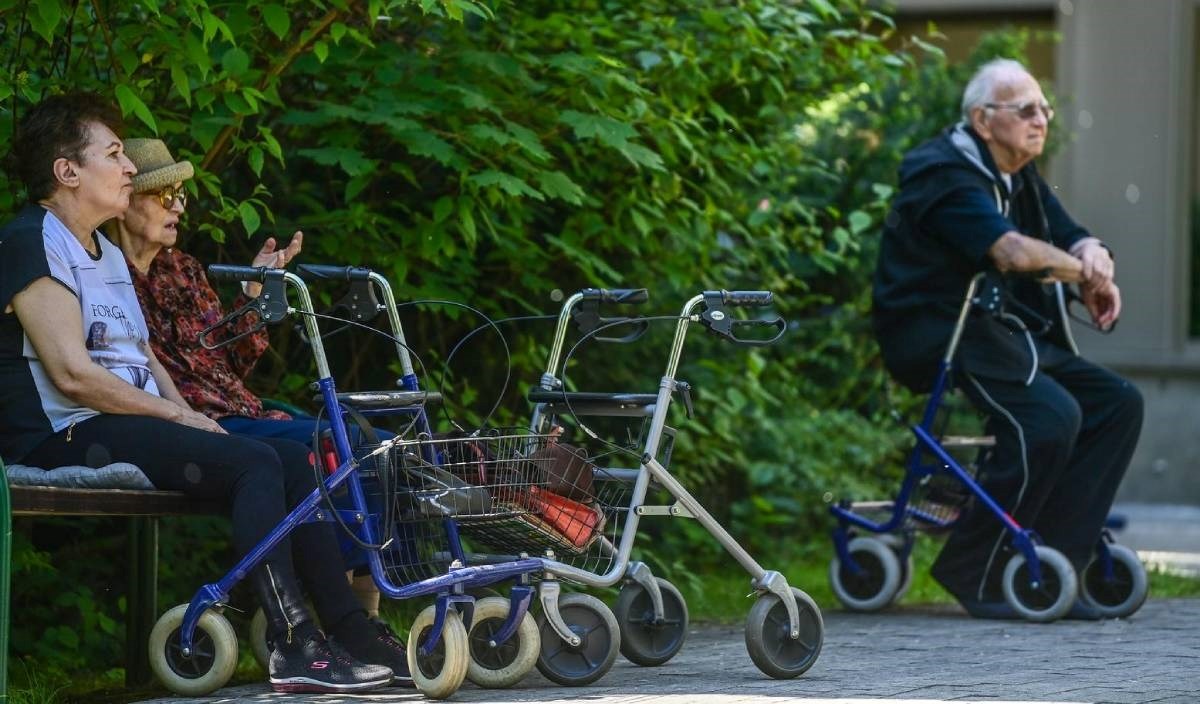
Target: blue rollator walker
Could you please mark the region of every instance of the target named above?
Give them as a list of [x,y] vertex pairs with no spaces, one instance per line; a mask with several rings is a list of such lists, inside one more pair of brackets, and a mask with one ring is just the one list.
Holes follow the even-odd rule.
[[[946,395],[951,392],[953,361],[972,309],[988,315],[1000,312],[1000,291],[981,285],[986,276],[980,273],[971,280],[920,424],[912,427],[916,439],[898,495],[891,501],[841,501],[829,507],[838,524],[833,532],[835,554],[829,572],[834,593],[847,609],[866,612],[880,610],[901,598],[912,581],[912,552],[916,531],[936,532],[951,529],[972,500],[975,510],[987,510],[1004,525],[1014,551],[1003,572],[1002,589],[1006,603],[1023,618],[1035,622],[1050,622],[1065,616],[1078,597],[1106,617],[1125,617],[1138,610],[1148,595],[1146,571],[1134,551],[1114,543],[1106,529],[1098,542],[1096,555],[1080,577],[1062,552],[1042,544],[1037,534],[1019,525],[977,482],[973,466],[953,456],[960,449],[982,453],[995,444],[994,436],[941,435],[939,424]],[[1059,283],[1059,302],[1065,301]]]
[[[458,690],[471,665],[467,630],[479,620],[499,621],[490,638],[496,645],[515,644],[516,662],[500,674],[506,678],[527,673],[536,657],[538,642],[527,612],[534,591],[526,576],[545,569],[544,559],[522,557],[484,565],[468,565],[458,538],[457,516],[488,511],[482,498],[529,480],[523,478],[538,471],[538,463],[521,454],[538,447],[539,439],[530,435],[480,437],[474,444],[489,455],[487,469],[503,479],[467,492],[453,479],[456,466],[467,464],[453,459],[462,453],[461,440],[434,440],[421,431],[415,440],[402,437],[382,443],[369,454],[382,495],[369,496],[359,475],[368,458],[355,458],[344,419],[343,406],[359,402],[414,413],[419,430],[427,430],[422,405],[431,395],[418,389],[410,365],[406,367],[403,390],[362,395],[337,393],[327,362],[308,289],[300,277],[282,270],[215,265],[208,268],[211,280],[259,281],[264,286],[254,305],[264,323],[277,323],[293,311],[287,300],[288,288],[296,294],[320,377],[316,385],[328,414],[339,466],[258,545],[217,582],[202,586],[189,603],[172,608],[157,621],[150,638],[150,665],[163,684],[180,695],[203,695],[222,687],[232,675],[237,662],[237,639],[223,612],[231,589],[297,526],[305,522],[338,520],[352,528],[360,542],[376,547],[366,553],[371,574],[381,594],[393,599],[433,596],[435,601],[415,618],[408,640],[408,663],[418,689],[429,698],[446,698]],[[478,602],[465,590],[507,580],[517,581],[508,599]],[[350,508],[330,511],[327,495],[343,486],[348,487]],[[398,512],[390,526],[389,507]]]

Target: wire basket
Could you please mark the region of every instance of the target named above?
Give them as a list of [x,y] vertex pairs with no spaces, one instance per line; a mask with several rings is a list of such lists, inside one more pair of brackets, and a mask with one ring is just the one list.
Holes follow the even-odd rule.
[[490,433],[393,442],[374,464],[387,474],[367,478],[368,502],[375,521],[393,525],[390,548],[381,556],[390,579],[403,584],[447,572],[456,552],[455,535],[461,537],[467,563],[508,561],[523,555],[543,555],[551,550],[557,559],[591,570],[607,569],[615,553],[615,543],[628,506],[618,501],[629,491],[624,483],[605,481],[605,470],[597,468],[586,454],[547,435]]

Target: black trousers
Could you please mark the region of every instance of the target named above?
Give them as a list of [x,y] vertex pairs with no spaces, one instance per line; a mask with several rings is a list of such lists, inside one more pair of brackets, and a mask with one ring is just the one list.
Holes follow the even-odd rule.
[[[980,468],[981,486],[1024,528],[1033,530],[1049,545],[1064,553],[1078,571],[1083,569],[1091,558],[1118,487],[1134,451],[1142,426],[1143,404],[1141,394],[1133,385],[1110,371],[1043,342],[1039,346],[1040,368],[1029,385],[960,372],[956,384],[987,417],[987,432],[996,436],[996,446]],[[933,576],[959,599],[995,601],[1003,599],[1000,585],[1005,564],[1010,556],[1009,540],[996,516],[977,501],[949,536],[932,569]]]
[[[213,433],[152,417],[103,414],[84,421],[47,439],[22,460],[26,464],[50,468],[69,465],[103,466],[117,461],[137,464],[158,489],[181,491],[190,496],[223,501],[231,511],[234,545],[240,556],[245,554],[267,536],[292,507],[308,496],[315,487],[312,453],[306,445],[290,440]],[[326,629],[331,629],[353,611],[362,609],[347,583],[334,525],[324,522],[301,524],[264,559],[282,586],[303,605],[296,579],[297,573]]]

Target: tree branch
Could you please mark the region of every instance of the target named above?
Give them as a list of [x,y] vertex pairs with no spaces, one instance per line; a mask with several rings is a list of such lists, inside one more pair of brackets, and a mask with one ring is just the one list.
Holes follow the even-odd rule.
[[95,13],[97,23],[100,27],[108,52],[108,59],[111,72],[109,77],[111,81],[118,73],[115,61],[115,52],[113,46],[112,37],[97,0],[91,0],[91,5]]
[[[306,39],[304,32],[259,82],[257,87],[261,92],[274,80],[283,74],[298,57],[302,54],[343,15],[343,11],[335,9],[329,11],[318,20]],[[245,116],[239,116],[234,124],[225,126],[218,135],[213,144],[206,154],[201,164],[201,170],[210,170],[211,165],[228,151],[230,140],[240,128]]]

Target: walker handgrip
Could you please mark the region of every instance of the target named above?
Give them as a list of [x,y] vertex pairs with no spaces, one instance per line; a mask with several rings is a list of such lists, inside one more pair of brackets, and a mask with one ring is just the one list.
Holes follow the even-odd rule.
[[728,291],[723,289],[719,291],[709,291],[703,292],[706,298],[719,295],[722,303],[731,306],[762,307],[772,305],[773,297],[771,291]]
[[207,275],[210,280],[221,281],[236,281],[264,283],[267,279],[268,273],[276,270],[266,267],[258,267],[218,264],[212,264],[207,267]]
[[302,264],[297,267],[298,274],[307,281],[319,280],[366,281],[370,279],[371,270],[363,267],[309,264]]
[[639,304],[648,301],[648,292],[645,288],[629,289],[603,289],[589,288],[581,291],[584,300],[595,300],[606,303],[629,304]]

